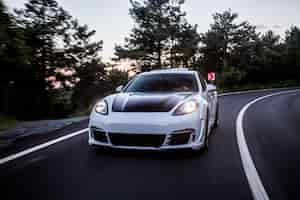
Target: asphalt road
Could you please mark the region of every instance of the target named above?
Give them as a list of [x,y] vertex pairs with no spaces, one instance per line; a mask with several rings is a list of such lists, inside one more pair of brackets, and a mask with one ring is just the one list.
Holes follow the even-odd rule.
[[254,160],[258,171],[259,171],[266,190],[269,194],[270,199],[300,199],[300,193],[299,189],[300,183],[300,92],[297,92],[269,98],[256,103],[250,108],[245,116],[244,127],[246,131],[245,134],[249,149]]
[[[174,152],[105,151],[101,149],[90,148],[87,144],[87,134],[83,134],[53,145],[47,148],[7,163],[0,166],[0,199],[152,199],[241,199],[245,200],[253,198],[242,165],[236,137],[235,125],[237,116],[244,105],[260,96],[273,93],[269,91],[252,93],[220,97],[220,125],[211,135],[209,145],[209,151],[195,154],[186,151]],[[300,194],[297,190],[300,183],[300,137],[299,133],[300,127],[300,92],[271,97],[256,103],[245,114],[244,123],[245,135],[250,152],[270,199],[300,199]],[[87,127],[87,122],[83,122],[75,127],[63,130],[57,135],[64,135]]]

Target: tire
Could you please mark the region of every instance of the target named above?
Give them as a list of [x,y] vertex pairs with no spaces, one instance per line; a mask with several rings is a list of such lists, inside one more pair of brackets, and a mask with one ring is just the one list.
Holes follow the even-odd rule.
[[212,127],[215,129],[216,128],[219,126],[219,103],[217,103],[216,113],[214,122]]
[[208,150],[208,146],[209,144],[208,140],[209,136],[209,113],[207,110],[207,118],[205,124],[205,135],[204,148],[202,149],[207,150]]

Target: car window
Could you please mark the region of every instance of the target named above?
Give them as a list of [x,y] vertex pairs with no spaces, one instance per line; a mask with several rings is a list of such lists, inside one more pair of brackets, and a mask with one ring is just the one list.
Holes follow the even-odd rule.
[[149,75],[143,75],[138,77],[126,88],[126,92],[197,92],[198,90],[196,79],[194,75],[192,74],[153,74]]

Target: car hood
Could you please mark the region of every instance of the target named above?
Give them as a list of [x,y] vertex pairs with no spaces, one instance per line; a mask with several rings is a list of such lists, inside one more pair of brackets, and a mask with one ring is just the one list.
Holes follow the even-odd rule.
[[112,106],[112,111],[115,112],[168,112],[172,110],[177,104],[188,97],[192,95],[191,93],[182,93],[160,94],[138,93],[121,93],[117,95],[116,95],[113,101]]

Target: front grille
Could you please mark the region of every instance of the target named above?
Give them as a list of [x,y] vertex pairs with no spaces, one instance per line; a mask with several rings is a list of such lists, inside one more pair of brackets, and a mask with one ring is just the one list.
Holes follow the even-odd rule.
[[95,140],[103,143],[107,143],[108,141],[106,135],[106,134],[103,130],[95,128],[91,128],[92,136]]
[[110,140],[113,145],[120,146],[131,146],[150,147],[159,147],[163,144],[165,137],[165,135],[161,135],[145,134],[124,134],[114,133],[110,133],[109,136]]
[[168,145],[181,145],[188,144],[189,141],[192,133],[191,131],[185,131],[181,133],[177,133],[169,135],[168,141]]

